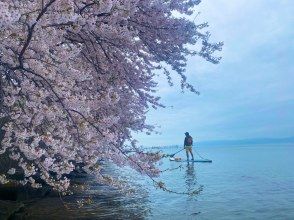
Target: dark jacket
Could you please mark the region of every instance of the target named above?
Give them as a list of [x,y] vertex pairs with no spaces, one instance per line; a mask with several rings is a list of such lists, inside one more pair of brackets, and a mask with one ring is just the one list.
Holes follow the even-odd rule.
[[[189,135],[190,136],[186,136],[184,142],[184,146],[192,146],[193,144],[193,140],[191,136]],[[192,141],[191,145],[188,140],[190,137],[192,139],[191,143]]]

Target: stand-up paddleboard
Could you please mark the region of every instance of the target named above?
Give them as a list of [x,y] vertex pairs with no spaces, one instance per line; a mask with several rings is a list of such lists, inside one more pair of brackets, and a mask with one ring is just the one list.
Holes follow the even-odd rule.
[[190,163],[199,162],[208,163],[212,163],[212,160],[208,159],[202,159],[188,160],[183,160],[180,158],[172,158],[174,157],[170,158],[170,161],[179,162],[192,162]]

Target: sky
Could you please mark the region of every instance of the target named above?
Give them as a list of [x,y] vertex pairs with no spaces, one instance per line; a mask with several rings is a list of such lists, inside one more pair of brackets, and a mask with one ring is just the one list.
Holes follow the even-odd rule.
[[195,141],[230,140],[258,138],[278,138],[294,136],[294,18],[294,0],[204,0],[196,9],[201,14],[196,18],[195,23],[208,22],[210,26],[207,30],[212,34],[211,40],[215,42],[224,41],[224,49],[216,54],[223,57],[219,65],[209,63],[198,57],[193,57],[188,59],[186,74],[190,83],[201,92],[200,96],[188,92],[182,93],[178,81],[178,77],[174,74],[175,86],[169,87],[164,77],[159,77],[158,95],[162,97],[161,102],[169,107],[149,111],[147,115],[147,122],[156,126],[156,130],[161,134],[135,134],[134,136],[142,146],[163,146],[183,143],[185,131],[189,131]]

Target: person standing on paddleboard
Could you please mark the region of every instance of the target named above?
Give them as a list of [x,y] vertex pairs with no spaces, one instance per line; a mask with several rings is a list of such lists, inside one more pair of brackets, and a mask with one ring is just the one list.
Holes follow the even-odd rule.
[[189,160],[189,151],[192,157],[192,160],[194,160],[193,152],[192,151],[193,139],[189,134],[188,132],[185,132],[185,136],[186,136],[184,140],[184,148],[186,151],[187,160]]

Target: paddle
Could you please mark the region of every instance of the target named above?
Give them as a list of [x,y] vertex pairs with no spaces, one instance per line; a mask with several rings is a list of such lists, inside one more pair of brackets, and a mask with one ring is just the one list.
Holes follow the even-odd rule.
[[184,151],[184,148],[180,150],[173,154],[169,155],[166,156],[174,157],[174,155],[182,151],[183,149]]

